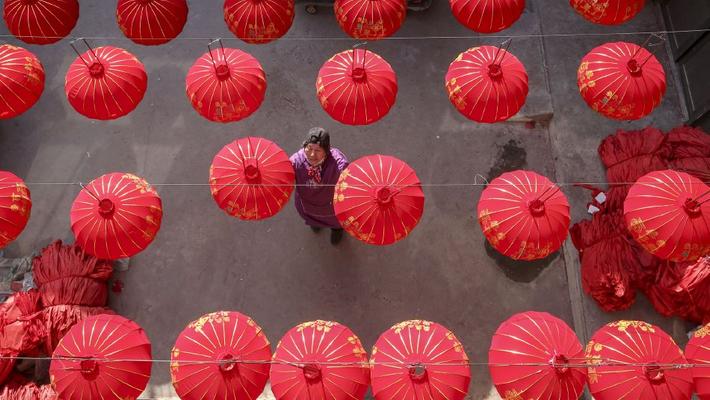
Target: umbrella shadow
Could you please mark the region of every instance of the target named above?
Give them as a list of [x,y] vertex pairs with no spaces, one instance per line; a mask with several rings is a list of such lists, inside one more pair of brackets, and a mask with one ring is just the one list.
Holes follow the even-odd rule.
[[486,253],[489,257],[495,261],[496,265],[503,273],[507,278],[513,281],[523,283],[528,283],[532,282],[539,277],[544,270],[548,268],[559,255],[559,251],[555,252],[544,258],[539,260],[531,261],[515,260],[502,254],[496,250],[489,244],[487,240],[483,240]]

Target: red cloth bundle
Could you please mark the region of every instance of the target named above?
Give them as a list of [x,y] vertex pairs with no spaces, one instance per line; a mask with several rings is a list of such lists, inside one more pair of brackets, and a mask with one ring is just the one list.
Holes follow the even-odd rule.
[[97,280],[92,278],[78,277],[66,277],[44,283],[40,287],[40,291],[42,295],[42,302],[45,307],[60,305],[75,305],[97,307],[106,306],[108,297],[108,287],[106,282]]
[[667,137],[667,141],[671,149],[671,153],[669,156],[669,163],[671,168],[694,175],[700,179],[706,181],[710,180],[710,136],[701,129],[687,126],[681,126],[670,131]]
[[16,360],[13,358],[6,358],[9,357],[15,357],[19,354],[8,350],[0,349],[0,386],[4,383],[10,375],[15,365]]
[[696,322],[706,323],[710,323],[710,256],[706,256],[701,258],[696,262],[688,266],[679,284],[680,289],[686,292],[689,298],[689,302],[695,311],[694,313],[697,317]]
[[27,292],[19,292],[14,294],[9,298],[0,307],[0,349],[17,354],[33,354],[37,346],[45,340],[46,334],[44,327],[44,322],[40,311],[39,302],[40,295],[35,289]]
[[42,312],[46,326],[47,335],[45,343],[45,353],[51,355],[62,337],[77,323],[83,319],[90,316],[102,314],[115,314],[111,309],[104,307],[90,307],[70,305],[60,305],[47,307]]

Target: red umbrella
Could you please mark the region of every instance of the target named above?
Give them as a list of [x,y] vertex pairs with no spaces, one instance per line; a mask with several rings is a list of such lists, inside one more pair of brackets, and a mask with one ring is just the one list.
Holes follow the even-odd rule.
[[33,106],[39,99],[44,89],[45,81],[44,69],[39,59],[32,53],[23,48],[6,44],[0,46],[0,119],[7,119],[15,117],[23,113]]
[[693,377],[695,391],[700,400],[710,400],[710,368],[706,367],[710,364],[710,323],[695,331],[686,346],[685,352],[688,362],[696,365],[691,369]]
[[214,157],[210,170],[210,184],[212,195],[219,207],[232,216],[245,220],[255,220],[268,218],[278,213],[289,200],[294,188],[295,178],[295,172],[287,154],[274,143],[264,138],[252,137],[246,137],[235,141],[227,145]]
[[406,0],[335,0],[334,7],[336,17],[341,28],[350,36],[357,39],[376,40],[391,36],[400,28],[403,23],[406,16],[407,7]]
[[231,32],[240,39],[250,44],[262,44],[271,42],[285,35],[292,25],[295,13],[295,0],[224,0],[224,18]]
[[249,116],[257,110],[263,101],[267,85],[265,74],[258,60],[242,50],[230,48],[221,48],[221,51],[209,51],[196,60],[188,72],[186,80],[186,92],[194,109],[201,115],[211,121],[227,123],[241,120]]
[[589,21],[594,23],[606,25],[617,25],[627,22],[643,9],[645,0],[607,0],[603,1],[595,0],[570,0],[570,4],[576,12]]
[[471,30],[482,33],[492,33],[501,31],[510,27],[519,19],[525,8],[525,0],[449,0],[450,5],[452,12],[458,21]]
[[78,57],[71,65],[66,75],[65,84],[65,92],[70,103],[75,110],[89,118],[103,120],[115,119],[126,115],[135,109],[143,98],[147,88],[147,77],[143,64],[133,55],[125,50],[110,46],[106,46],[90,50]]
[[471,377],[468,359],[462,345],[451,331],[439,324],[420,320],[409,320],[395,325],[380,336],[372,350],[371,367],[372,390],[376,400],[400,399],[405,400],[427,399],[432,400],[463,400],[467,394]]
[[632,43],[619,42],[605,44],[594,49],[584,57],[578,70],[578,84],[581,95],[587,104],[594,110],[609,118],[620,120],[632,120],[639,119],[651,113],[661,102],[666,90],[666,81],[664,69],[655,56],[642,47]]
[[486,123],[492,123],[507,120],[518,112],[525,103],[528,92],[528,77],[524,66],[514,55],[501,48],[490,46],[482,46],[470,49],[460,54],[451,64],[446,75],[446,86],[451,103],[466,117],[474,121]]
[[508,399],[542,399],[575,400],[580,397],[586,383],[586,368],[576,368],[571,365],[584,363],[583,348],[573,330],[563,321],[547,313],[537,312],[526,312],[514,315],[499,326],[492,340],[489,352],[489,368],[492,379],[501,397]]
[[336,322],[318,320],[300,324],[288,331],[280,341],[274,354],[270,374],[271,388],[276,398],[281,400],[363,400],[369,384],[369,366],[366,352],[357,336],[347,327]]
[[32,203],[29,190],[22,179],[11,173],[6,171],[0,171],[0,248],[3,248],[16,239],[24,229],[30,217]]
[[692,379],[690,370],[683,368],[675,368],[668,365],[687,364],[682,352],[669,335],[656,326],[640,321],[618,321],[607,324],[596,332],[587,346],[586,355],[588,365],[588,380],[590,391],[596,400],[654,399],[659,400],[690,400],[692,392]]
[[27,43],[41,45],[55,43],[70,34],[79,17],[79,4],[77,0],[4,0],[4,18],[10,32],[21,40]]
[[415,171],[404,162],[394,157],[379,154],[362,157],[350,164],[341,174],[335,188],[333,203],[335,213],[342,226],[349,234],[366,243],[377,245],[387,245],[403,239],[416,227],[423,213],[425,198]]
[[271,356],[270,344],[262,330],[251,318],[237,312],[221,311],[204,315],[191,323],[181,332],[172,350],[170,367],[173,386],[179,397],[184,400],[222,399],[229,400],[256,399],[263,391],[267,381]]
[[134,42],[143,45],[159,45],[169,42],[180,34],[187,20],[188,12],[188,6],[186,0],[118,0],[116,14],[119,27],[126,36]]
[[519,170],[505,173],[495,179],[484,189],[478,204],[478,219],[484,234],[491,245],[502,254],[517,260],[532,260],[544,258],[560,248],[567,236],[570,220],[569,205],[565,195],[555,184],[545,177],[531,171]]
[[95,179],[80,191],[73,203],[71,211],[71,226],[76,238],[76,243],[88,253],[100,259],[115,259],[131,257],[143,250],[152,242],[160,227],[162,218],[162,202],[156,191],[143,179],[134,175],[125,173],[110,173]]
[[627,226],[633,238],[649,252],[660,258],[675,261],[693,261],[704,255],[710,254],[710,188],[697,178],[686,173],[669,170],[651,172],[643,176],[631,187],[624,203],[624,215]]

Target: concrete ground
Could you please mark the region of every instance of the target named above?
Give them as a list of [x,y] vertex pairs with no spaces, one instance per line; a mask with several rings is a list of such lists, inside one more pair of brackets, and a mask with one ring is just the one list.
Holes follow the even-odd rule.
[[[460,52],[482,43],[497,44],[504,38],[476,38],[457,23],[444,0],[436,0],[429,11],[410,14],[397,37],[470,35],[468,39],[389,40],[368,45],[389,61],[399,75],[398,103],[384,120],[367,127],[347,127],[334,122],[321,109],[315,95],[315,77],[323,61],[354,44],[339,29],[330,9],[310,16],[299,6],[295,23],[286,38],[265,46],[246,45],[234,39],[222,20],[221,1],[191,1],[189,20],[180,40],[158,47],[142,47],[122,38],[114,17],[113,1],[82,0],[81,17],[72,35],[112,39],[90,41],[94,46],[114,45],[128,49],[144,61],[149,77],[149,89],[141,105],[127,117],[111,122],[91,121],[76,113],[66,101],[63,89],[64,74],[75,56],[66,40],[48,47],[26,46],[40,56],[48,75],[45,93],[34,108],[21,117],[0,123],[0,169],[11,170],[29,182],[86,182],[108,171],[134,172],[155,184],[206,183],[212,157],[224,144],[245,135],[270,137],[290,153],[297,150],[308,128],[321,125],[332,131],[332,143],[353,159],[372,153],[391,154],[411,164],[423,183],[474,183],[512,169],[532,169],[560,182],[604,180],[604,172],[595,150],[602,138],[618,129],[655,125],[665,130],[683,121],[677,90],[672,78],[662,106],[649,118],[631,123],[610,122],[588,109],[576,90],[576,71],[580,58],[594,46],[621,37],[547,38],[516,38],[510,50],[526,65],[530,76],[530,96],[520,118],[552,119],[530,127],[519,121],[483,126],[466,120],[449,104],[443,82],[447,66]],[[425,187],[426,205],[421,223],[405,241],[383,248],[366,245],[348,237],[336,249],[329,244],[327,233],[314,234],[304,226],[291,205],[271,220],[247,223],[228,217],[214,204],[207,186],[156,186],[165,204],[163,226],[153,246],[131,260],[130,271],[116,274],[126,285],[122,293],[111,297],[110,306],[143,326],[152,340],[155,359],[167,359],[177,334],[193,319],[215,310],[236,310],[254,317],[274,344],[292,325],[317,318],[337,320],[353,329],[369,349],[383,330],[404,319],[424,318],[442,323],[458,335],[472,361],[485,363],[490,340],[498,324],[514,313],[529,310],[547,311],[574,325],[583,341],[604,322],[624,317],[658,323],[681,339],[686,326],[658,316],[643,298],[628,313],[604,314],[579,289],[578,258],[569,240],[561,252],[536,264],[512,263],[488,248],[474,216],[481,186]],[[245,49],[260,60],[267,74],[268,88],[265,103],[250,119],[229,125],[210,123],[193,111],[184,93],[184,77],[193,61],[206,51],[206,41],[188,38],[222,36],[226,45]],[[80,186],[31,184],[34,212],[25,233],[6,250],[9,256],[25,255],[57,238],[70,239],[69,210]],[[546,33],[640,31],[658,29],[654,4],[650,4],[631,24],[613,28],[596,27],[577,16],[564,1],[530,0],[521,20],[504,34],[521,35]],[[156,364],[146,398],[170,398],[172,392],[167,364]],[[469,397],[496,399],[486,367],[475,367]],[[573,220],[584,218],[588,192],[565,187],[573,209]],[[641,43],[645,35],[630,35],[623,39]],[[671,67],[663,49],[658,56],[667,68]]]

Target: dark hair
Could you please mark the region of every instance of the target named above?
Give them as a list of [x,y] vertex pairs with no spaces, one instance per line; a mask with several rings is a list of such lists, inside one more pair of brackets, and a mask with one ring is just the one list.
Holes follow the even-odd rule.
[[328,131],[321,127],[315,127],[310,129],[307,136],[305,141],[303,143],[303,148],[305,148],[310,144],[317,144],[324,149],[327,157],[330,151],[330,137]]

